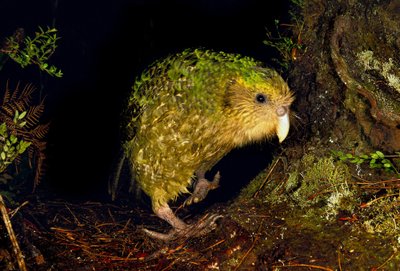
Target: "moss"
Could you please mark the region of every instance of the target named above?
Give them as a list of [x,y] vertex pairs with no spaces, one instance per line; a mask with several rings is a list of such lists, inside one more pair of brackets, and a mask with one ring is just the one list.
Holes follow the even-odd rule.
[[335,219],[339,211],[344,211],[353,212],[356,203],[354,200],[354,194],[347,183],[351,177],[347,166],[342,163],[334,161],[332,157],[325,157],[318,159],[312,155],[305,155],[302,160],[304,169],[302,174],[302,184],[298,190],[293,193],[293,199],[298,203],[300,207],[305,208],[311,206],[319,206],[323,207],[323,212],[326,219]]
[[398,195],[394,194],[388,194],[372,200],[371,199],[370,204],[367,203],[366,207],[362,210],[361,215],[362,223],[360,227],[370,233],[376,234],[380,234],[386,236],[393,236],[400,244],[400,228],[397,226],[400,225],[400,212],[398,208]]
[[[284,203],[289,205],[293,208],[308,209],[305,216],[311,216],[315,215],[322,216],[328,220],[335,220],[337,215],[341,212],[345,212],[352,213],[359,204],[354,192],[348,183],[351,179],[351,175],[347,165],[338,161],[334,161],[333,157],[329,156],[320,158],[314,154],[306,154],[297,165],[293,166],[291,170],[284,179],[273,177],[270,179],[266,180],[267,173],[261,174],[242,190],[241,195],[242,198],[252,198],[256,193],[260,193],[258,197],[261,202],[270,206],[275,206]],[[318,207],[315,213],[310,207]]]
[[[390,270],[395,270],[400,260],[400,256],[396,252],[400,245],[400,234],[399,230],[400,220],[396,190],[391,190],[379,198],[368,194],[352,181],[350,167],[355,165],[348,165],[336,160],[328,154],[322,156],[316,149],[310,150],[300,160],[292,163],[284,179],[277,166],[266,180],[267,174],[271,169],[259,175],[249,186],[242,190],[241,196],[236,203],[241,209],[236,209],[231,217],[250,232],[260,232],[260,221],[250,218],[259,217],[261,212],[265,220],[262,224],[266,237],[259,240],[260,246],[255,252],[261,260],[269,261],[284,258],[279,252],[284,251],[296,256],[298,260],[307,262],[309,255],[326,259],[333,268],[338,263],[336,258],[341,257],[341,266],[347,270],[362,270],[360,266],[377,267],[391,257],[384,266]],[[252,208],[243,208],[243,202],[252,203]],[[258,192],[258,196],[253,199],[254,192]],[[367,203],[361,204],[364,199]],[[253,214],[256,209],[258,214]]]
[[264,171],[259,174],[245,187],[241,190],[240,197],[245,199],[252,198],[262,185],[267,175],[268,174]]

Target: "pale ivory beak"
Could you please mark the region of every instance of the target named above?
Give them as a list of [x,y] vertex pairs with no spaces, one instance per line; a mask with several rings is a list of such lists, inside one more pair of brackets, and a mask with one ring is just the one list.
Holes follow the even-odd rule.
[[281,116],[278,116],[278,124],[276,132],[277,135],[280,143],[285,139],[288,134],[290,126],[289,113],[288,115],[288,112]]

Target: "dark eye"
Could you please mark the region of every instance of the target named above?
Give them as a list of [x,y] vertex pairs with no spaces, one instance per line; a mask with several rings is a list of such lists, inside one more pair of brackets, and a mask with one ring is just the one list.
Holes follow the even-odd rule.
[[256,101],[259,103],[266,103],[267,101],[267,97],[263,94],[260,93],[256,95]]

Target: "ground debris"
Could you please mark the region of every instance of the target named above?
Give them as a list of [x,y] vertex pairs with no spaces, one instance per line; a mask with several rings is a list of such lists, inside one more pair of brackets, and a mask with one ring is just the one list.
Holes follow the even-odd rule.
[[[45,202],[32,202],[20,211],[20,216],[13,222],[20,225],[17,229],[27,265],[29,270],[199,270],[233,270],[237,267],[244,267],[248,265],[245,261],[248,257],[249,252],[253,249],[256,238],[250,233],[229,217],[221,219],[219,228],[205,236],[164,243],[149,238],[143,231],[142,223],[146,226],[150,224],[168,232],[168,225],[154,217],[150,211],[121,205],[97,202],[68,202],[64,200],[53,200]],[[3,257],[0,267],[7,260]],[[221,208],[215,212],[227,212]],[[5,270],[18,270],[9,267]]]

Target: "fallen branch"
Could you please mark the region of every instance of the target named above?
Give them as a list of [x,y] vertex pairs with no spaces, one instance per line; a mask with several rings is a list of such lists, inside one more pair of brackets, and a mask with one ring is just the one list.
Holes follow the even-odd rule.
[[9,236],[12,244],[13,251],[17,259],[18,266],[21,271],[27,271],[27,270],[24,259],[14,232],[12,226],[4,201],[2,195],[0,195],[0,211],[2,215],[3,220]]

